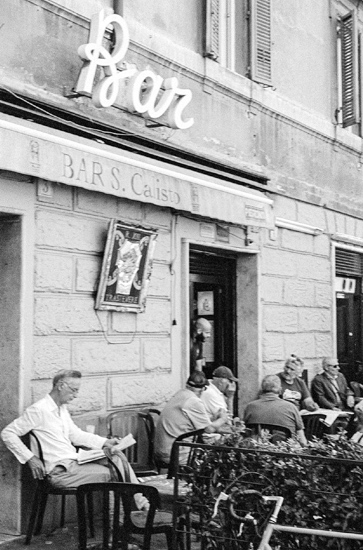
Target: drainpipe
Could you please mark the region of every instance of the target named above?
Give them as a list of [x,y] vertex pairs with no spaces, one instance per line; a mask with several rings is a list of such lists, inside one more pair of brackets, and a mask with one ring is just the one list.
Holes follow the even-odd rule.
[[123,0],[113,0],[113,9],[115,14],[123,16]]

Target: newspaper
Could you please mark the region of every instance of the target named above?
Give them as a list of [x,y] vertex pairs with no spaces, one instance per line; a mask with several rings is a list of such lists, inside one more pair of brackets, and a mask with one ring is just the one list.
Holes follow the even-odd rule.
[[340,411],[342,410],[336,411],[336,410],[320,408],[314,411],[308,411],[305,409],[301,410],[300,413],[302,416],[320,414],[324,414],[326,418],[321,420],[326,426],[330,427],[335,421],[339,417],[346,417],[355,413],[348,411]]
[[[80,449],[77,454],[77,463],[82,464],[98,460],[104,458],[105,454],[103,449],[94,449],[88,450]],[[119,440],[119,443],[111,447],[111,454],[115,454],[116,452],[121,451],[135,444],[137,442],[134,438],[131,433]]]

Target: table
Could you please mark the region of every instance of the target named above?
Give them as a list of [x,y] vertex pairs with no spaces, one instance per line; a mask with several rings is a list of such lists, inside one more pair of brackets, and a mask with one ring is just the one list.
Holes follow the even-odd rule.
[[305,409],[300,411],[301,416],[318,415],[324,414],[325,416],[324,424],[330,428],[334,422],[339,418],[345,418],[350,419],[348,418],[355,413],[351,411],[341,411],[343,410],[338,411],[330,409],[319,408],[315,411],[309,411]]
[[322,438],[324,434],[337,434],[339,428],[346,430],[349,422],[349,418],[355,414],[350,411],[336,411],[329,409],[320,408],[315,411],[310,412],[305,410],[300,411],[300,413],[304,423],[305,434],[307,439],[311,440],[314,436],[318,438]]

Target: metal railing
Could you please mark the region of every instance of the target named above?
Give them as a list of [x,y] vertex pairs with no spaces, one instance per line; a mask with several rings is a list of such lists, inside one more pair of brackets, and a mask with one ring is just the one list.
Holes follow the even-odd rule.
[[[313,548],[308,541],[311,536],[350,539],[352,544],[343,548],[360,548],[358,541],[362,540],[363,495],[359,481],[363,479],[363,461],[310,454],[304,452],[285,452],[274,450],[269,446],[239,446],[194,444],[181,442],[180,446],[189,447],[193,456],[190,468],[176,464],[174,526],[177,540],[184,540],[184,547],[191,548],[191,542],[194,537],[193,549],[212,550],[264,550],[272,534],[276,548],[294,549],[298,536],[300,548]],[[279,497],[283,503],[278,524],[274,518],[274,501]],[[179,489],[179,480],[187,481],[189,490],[181,495]],[[344,522],[339,524],[339,514],[346,506]]]

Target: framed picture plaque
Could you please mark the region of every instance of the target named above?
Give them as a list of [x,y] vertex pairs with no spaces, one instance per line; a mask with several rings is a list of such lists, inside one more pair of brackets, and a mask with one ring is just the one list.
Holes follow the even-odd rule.
[[111,220],[109,228],[96,300],[95,309],[104,310],[114,310],[124,312],[144,312],[149,281],[151,276],[153,256],[157,235],[156,231],[137,226],[128,225],[116,220]]

